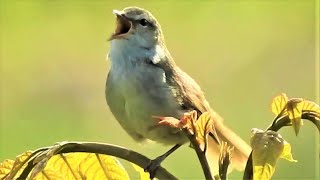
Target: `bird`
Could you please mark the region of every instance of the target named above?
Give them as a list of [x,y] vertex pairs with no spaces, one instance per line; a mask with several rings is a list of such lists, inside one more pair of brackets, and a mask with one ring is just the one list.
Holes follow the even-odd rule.
[[135,141],[140,142],[151,140],[166,145],[174,146],[170,150],[157,158],[148,165],[147,170],[151,171],[155,170],[166,157],[181,146],[189,141],[183,131],[173,127],[167,126],[159,126],[153,116],[181,118],[184,113],[194,110],[200,115],[205,112],[209,112],[212,116],[217,137],[212,136],[208,143],[207,157],[211,168],[217,170],[220,149],[219,148],[219,139],[234,147],[234,151],[232,157],[231,169],[243,170],[251,150],[246,142],[224,124],[221,116],[211,108],[200,87],[187,73],[177,66],[166,46],[164,36],[160,25],[156,18],[148,11],[142,8],[136,7],[127,7],[122,10],[112,10],[116,17],[116,28],[109,38],[110,46],[108,57],[111,63],[106,82],[105,94],[107,103],[113,115],[122,127]]

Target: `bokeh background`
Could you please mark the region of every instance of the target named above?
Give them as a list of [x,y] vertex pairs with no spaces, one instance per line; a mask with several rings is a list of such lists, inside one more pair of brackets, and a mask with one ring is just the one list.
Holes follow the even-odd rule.
[[[192,76],[202,87],[209,102],[225,119],[225,123],[248,142],[251,136],[250,129],[254,127],[264,129],[268,126],[274,117],[270,110],[270,104],[273,97],[283,92],[287,93],[289,97],[301,97],[315,101],[315,0],[290,0],[274,1],[270,0],[252,1],[168,1],[164,2],[152,1],[110,1],[106,0],[94,1],[62,1],[1,0],[1,87],[0,162],[7,158],[13,159],[20,153],[66,140],[107,142],[127,147],[153,158],[170,148],[154,143],[145,145],[137,144],[122,130],[108,109],[104,96],[105,80],[111,62],[105,59],[109,48],[108,36],[115,30],[115,19],[111,11],[129,6],[138,6],[150,10],[161,23],[168,47],[178,65]],[[281,130],[283,137],[292,144],[294,157],[299,163],[291,163],[281,159],[273,179],[314,179],[318,170],[316,165],[319,160],[317,135],[316,128],[306,122],[298,137],[295,137],[292,127]],[[170,171],[182,179],[203,179],[199,163],[193,150],[185,146],[167,159],[163,165]],[[241,178],[241,173],[232,173],[231,179]]]

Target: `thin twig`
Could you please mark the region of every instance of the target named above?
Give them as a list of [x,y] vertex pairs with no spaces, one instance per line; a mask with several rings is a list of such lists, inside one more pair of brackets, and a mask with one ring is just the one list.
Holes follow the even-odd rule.
[[252,150],[251,152],[247,161],[247,162],[244,173],[243,180],[252,180],[253,178],[253,171],[252,156]]
[[199,145],[195,138],[195,136],[189,133],[190,132],[186,129],[184,129],[185,134],[186,134],[190,141],[192,145],[195,150],[201,165],[204,175],[207,180],[214,180],[214,178],[211,173],[210,167],[208,163],[207,159],[205,155],[205,152],[201,150]]

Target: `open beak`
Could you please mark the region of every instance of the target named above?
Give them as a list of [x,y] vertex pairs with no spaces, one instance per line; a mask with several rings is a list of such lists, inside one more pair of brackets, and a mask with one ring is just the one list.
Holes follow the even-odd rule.
[[129,34],[130,31],[132,27],[132,24],[130,20],[126,17],[122,11],[114,10],[113,11],[113,12],[116,16],[116,29],[114,33],[113,33],[109,39],[110,40],[116,39],[125,38],[126,35]]

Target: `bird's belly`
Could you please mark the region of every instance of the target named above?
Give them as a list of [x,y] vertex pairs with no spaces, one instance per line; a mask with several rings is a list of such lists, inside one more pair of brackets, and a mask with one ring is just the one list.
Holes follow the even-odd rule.
[[183,115],[184,111],[174,95],[172,88],[166,83],[161,72],[145,72],[145,70],[143,75],[133,76],[126,76],[126,83],[122,83],[121,87],[125,102],[126,121],[121,123],[127,123],[126,126],[128,133],[133,132],[142,137],[165,144],[182,144],[187,142],[187,138],[181,130],[164,125],[158,125],[159,120],[152,116],[174,117],[179,119]]
[[[125,107],[128,119],[132,125],[134,131],[142,136],[142,137],[165,144],[173,144],[182,143],[186,142],[186,138],[182,131],[165,125],[158,125],[159,119],[153,117],[155,116],[172,117],[179,118],[183,115],[183,111],[168,87],[150,87],[149,85],[149,89],[137,89],[136,94],[128,97],[126,102]],[[162,90],[159,92],[160,88]]]

